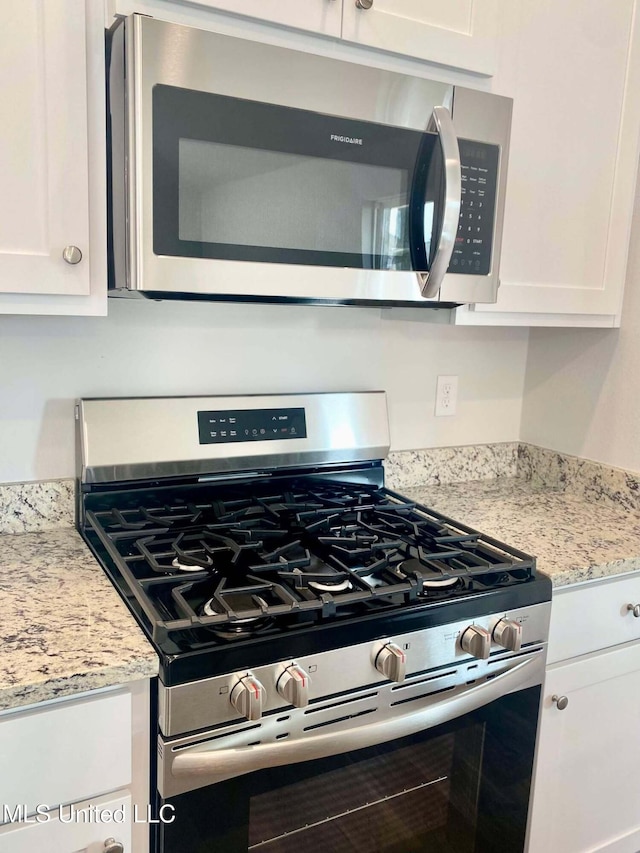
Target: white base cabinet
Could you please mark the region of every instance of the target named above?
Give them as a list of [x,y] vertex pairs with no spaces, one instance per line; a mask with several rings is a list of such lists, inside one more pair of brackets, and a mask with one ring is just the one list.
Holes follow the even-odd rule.
[[75,853],[103,853],[110,848],[109,839],[122,844],[124,853],[137,853],[132,846],[132,803],[129,791],[123,791],[119,796],[112,798],[98,798],[69,807],[63,807],[60,812],[51,813],[46,821],[39,822],[33,817],[34,823],[10,829],[3,833],[0,829],[0,849],[5,853]]
[[601,582],[596,581],[560,591],[553,601],[549,650],[550,663],[544,684],[527,853],[638,853],[640,849],[640,785],[637,780],[640,757],[640,618],[635,618],[627,605],[640,603],[640,577],[636,574]]
[[[637,780],[640,763],[640,643],[636,642],[548,668],[545,686],[532,813],[529,853],[605,851],[609,853],[636,853],[640,848],[640,785]],[[568,699],[568,705],[560,711],[552,699],[554,695]]]
[[106,853],[109,838],[123,845],[123,853],[148,853],[149,753],[149,681],[141,681],[124,686],[49,702],[0,714],[0,755],[3,763],[0,778],[0,852],[5,853]]

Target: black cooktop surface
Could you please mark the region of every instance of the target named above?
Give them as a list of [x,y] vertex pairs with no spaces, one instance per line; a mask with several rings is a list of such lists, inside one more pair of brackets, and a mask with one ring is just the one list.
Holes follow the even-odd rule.
[[84,535],[157,646],[167,656],[201,653],[207,649],[262,643],[274,637],[317,631],[320,627],[342,622],[353,625],[374,616],[399,614],[517,588],[535,580],[535,559],[384,489],[373,486],[299,476],[262,481],[109,491],[87,495]]

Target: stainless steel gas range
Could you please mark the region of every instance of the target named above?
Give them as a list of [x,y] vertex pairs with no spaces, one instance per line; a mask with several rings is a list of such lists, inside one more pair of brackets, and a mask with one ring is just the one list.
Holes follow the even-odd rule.
[[152,785],[156,815],[174,817],[155,826],[151,849],[165,853],[320,850],[395,853],[523,850],[551,599],[550,581],[535,572],[535,559],[386,489],[382,462],[390,446],[384,393],[82,400],[78,407],[80,476],[80,530],[159,652],[160,666],[152,728],[155,743]]

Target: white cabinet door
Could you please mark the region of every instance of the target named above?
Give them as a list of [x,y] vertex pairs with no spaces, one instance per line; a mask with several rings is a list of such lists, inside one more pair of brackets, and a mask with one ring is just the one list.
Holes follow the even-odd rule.
[[[640,848],[640,785],[636,782],[640,762],[640,642],[622,645],[613,650],[583,657],[548,669],[544,691],[530,830],[529,853],[585,853],[589,851],[606,851],[610,853],[636,853]],[[551,699],[553,695],[568,697],[568,706],[560,711]]]
[[[635,0],[565,0],[513,0],[503,50],[509,54],[496,81],[499,92],[514,97],[514,106],[498,300],[495,306],[485,305],[459,312],[458,323],[518,323],[518,316],[526,315],[525,325],[619,325],[636,180],[640,134],[640,26],[634,16]],[[563,318],[559,322],[544,318],[544,314]]]
[[[87,120],[87,85],[84,0],[5,0],[0,31],[0,114],[2,118],[2,133],[0,137],[0,292],[89,295],[90,285]],[[83,261],[75,264],[65,262],[62,251],[68,246],[79,247]]]
[[[0,296],[0,313],[105,314],[106,310],[106,227],[104,69],[104,33],[101,6],[92,0],[4,0],[0,38]],[[79,263],[66,263],[62,255],[66,247],[76,247],[83,254]]]
[[369,9],[361,9],[355,0],[343,0],[343,15],[342,38],[353,42],[450,66],[483,75],[493,75],[496,65],[496,42],[498,23],[498,0],[394,0],[375,0]]
[[46,822],[10,827],[0,830],[0,850],[4,853],[71,853],[104,853],[106,840],[111,838],[123,845],[125,853],[134,853],[131,843],[132,799],[126,791],[122,796],[108,799],[100,799],[63,807],[60,814],[52,811],[46,820],[43,812],[40,819]]
[[340,37],[342,0],[191,0],[187,3],[183,0],[174,0],[173,8],[160,8],[156,0],[106,0],[107,22],[111,20],[115,14],[130,14],[135,11],[173,19],[178,6],[190,7],[195,14],[189,22],[195,26],[207,26],[203,19],[198,20],[198,7],[231,13],[297,29],[320,33],[327,36]]

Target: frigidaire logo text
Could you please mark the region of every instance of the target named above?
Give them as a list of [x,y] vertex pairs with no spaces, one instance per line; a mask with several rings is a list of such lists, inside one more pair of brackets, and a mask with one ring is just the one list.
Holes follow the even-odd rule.
[[334,141],[351,144],[359,145],[363,145],[363,140],[360,138],[351,137],[340,135],[331,134],[330,139]]

